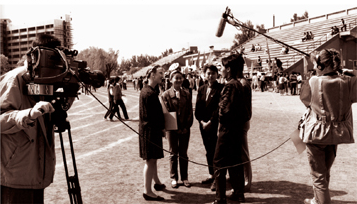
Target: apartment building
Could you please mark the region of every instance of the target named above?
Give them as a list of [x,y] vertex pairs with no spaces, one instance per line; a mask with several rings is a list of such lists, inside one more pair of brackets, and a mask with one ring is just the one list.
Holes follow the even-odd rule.
[[11,19],[1,19],[0,31],[1,37],[1,50],[0,48],[1,53],[8,57],[10,66],[15,68],[17,63],[21,58],[28,51],[37,35],[43,33],[54,35],[56,37],[62,42],[62,46],[66,47],[71,49],[73,45],[72,38],[72,34],[71,19],[70,15],[65,15],[65,19],[57,19],[34,23],[26,26],[17,26],[13,25]]

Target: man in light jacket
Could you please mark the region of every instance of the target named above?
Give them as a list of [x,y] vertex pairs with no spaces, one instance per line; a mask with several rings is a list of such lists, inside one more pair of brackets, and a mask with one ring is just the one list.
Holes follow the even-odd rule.
[[[55,152],[53,124],[49,122],[50,114],[55,111],[50,102],[43,101],[43,96],[36,96],[26,95],[27,89],[24,89],[26,82],[23,76],[27,71],[27,65],[19,67],[0,76],[0,94],[1,114],[0,118],[1,126],[1,203],[43,203],[44,197],[44,189],[52,183],[55,170]],[[37,39],[34,41],[33,46],[41,46],[53,48],[61,45],[60,41],[54,37],[49,35],[39,35]]]

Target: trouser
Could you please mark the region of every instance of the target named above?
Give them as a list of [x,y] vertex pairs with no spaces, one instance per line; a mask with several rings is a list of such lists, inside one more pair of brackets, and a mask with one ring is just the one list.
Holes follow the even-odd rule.
[[[250,161],[249,153],[248,142],[247,133],[250,128],[250,123],[249,121],[244,124],[243,133],[244,134],[242,139],[242,162]],[[244,169],[245,191],[250,191],[251,187],[252,179],[252,171],[251,164],[250,162],[243,165]]]
[[109,117],[111,120],[114,116],[116,112],[118,116],[120,119],[121,117],[118,105],[120,106],[124,115],[125,119],[129,119],[127,112],[126,107],[122,99],[118,99],[116,102],[116,104],[113,104],[113,110]]
[[[243,128],[234,127],[229,130],[223,127],[220,127],[215,153],[214,160],[214,166],[216,171],[215,175],[216,189],[216,200],[219,202],[226,202],[226,176],[227,170],[226,168],[220,169],[220,168],[234,165],[242,163],[242,138],[244,133]],[[228,168],[230,180],[231,185],[234,191],[238,193],[244,193],[244,168],[242,164],[237,166]]]
[[296,85],[298,84],[294,83],[291,83],[291,95],[296,95]]
[[203,130],[201,123],[200,125],[200,130],[203,142],[206,152],[206,157],[208,166],[209,173],[210,175],[214,175],[213,162],[214,155],[217,141],[217,132],[218,124],[216,125],[210,124],[212,125],[210,130]]
[[113,109],[113,103],[114,105],[113,100],[113,96],[110,96],[109,103],[109,107],[104,117],[105,118],[106,118],[112,113]]
[[307,144],[307,153],[308,159],[310,166],[310,173],[312,180],[313,186],[314,196],[318,204],[322,204],[331,203],[331,200],[329,192],[330,170],[336,156],[337,145],[327,145]]
[[[190,135],[190,130],[188,130],[187,133],[183,134],[178,133],[178,131],[169,131],[167,135],[169,144],[170,158],[170,178],[173,179],[178,180],[178,161],[179,159],[181,181],[189,179],[188,178],[188,159],[187,152],[189,143]],[[180,156],[179,158],[178,160],[178,156]]]
[[265,81],[261,81],[261,87],[260,85],[261,91],[262,92],[264,92],[265,86]]
[[[243,193],[244,193],[244,168],[242,164],[238,166],[228,168],[229,178],[230,176],[230,182],[234,192]],[[226,200],[226,177],[227,169],[221,169],[220,171],[219,169],[215,175],[216,189],[216,200],[219,202],[225,202]],[[242,163],[241,159],[237,157],[238,158],[233,158],[224,166],[228,166],[237,164]]]
[[1,203],[4,204],[23,203],[44,203],[44,189],[17,189],[4,186],[1,186]]

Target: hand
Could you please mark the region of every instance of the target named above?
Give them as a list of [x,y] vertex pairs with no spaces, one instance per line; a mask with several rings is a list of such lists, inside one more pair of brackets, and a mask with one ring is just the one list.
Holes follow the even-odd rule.
[[35,119],[42,115],[46,113],[51,113],[55,111],[55,110],[51,104],[50,102],[42,101],[38,102],[37,102],[33,108],[31,110],[29,114],[30,118],[31,119]]

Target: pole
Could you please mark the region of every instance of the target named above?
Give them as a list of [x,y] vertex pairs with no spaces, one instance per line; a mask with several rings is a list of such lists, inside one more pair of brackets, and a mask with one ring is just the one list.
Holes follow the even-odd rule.
[[272,71],[273,74],[274,72],[274,66],[273,68],[271,65],[271,60],[270,51],[268,45],[268,41],[266,37],[267,52],[268,54],[268,58],[269,62],[268,60],[269,71],[271,67],[272,67],[272,68],[271,72]]

